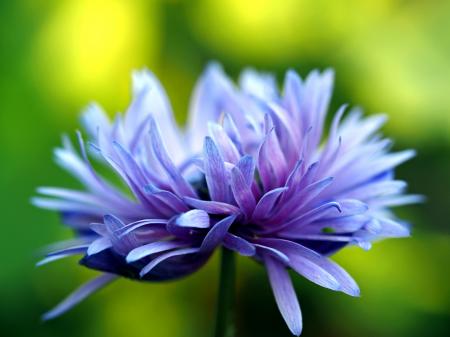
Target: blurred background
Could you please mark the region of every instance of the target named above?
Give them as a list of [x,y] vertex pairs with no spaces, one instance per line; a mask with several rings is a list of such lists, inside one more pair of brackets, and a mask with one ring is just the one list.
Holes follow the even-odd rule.
[[[145,284],[122,280],[101,291],[61,318],[47,323],[40,322],[41,315],[94,273],[78,266],[76,259],[60,261],[37,270],[34,266],[41,246],[70,236],[70,232],[60,225],[57,214],[33,208],[28,201],[38,185],[73,186],[74,181],[52,162],[52,148],[59,145],[61,132],[73,133],[78,126],[79,111],[94,99],[111,113],[125,110],[130,98],[130,70],[146,66],[153,70],[165,85],[180,123],[185,121],[190,93],[196,79],[209,60],[218,60],[235,79],[242,67],[249,66],[275,73],[280,81],[286,68],[294,68],[304,75],[314,68],[333,67],[337,74],[332,110],[344,103],[362,105],[367,113],[386,112],[391,118],[383,132],[394,139],[396,149],[416,148],[419,155],[396,171],[399,177],[410,182],[410,191],[428,196],[427,204],[398,209],[398,214],[414,223],[412,238],[378,243],[368,253],[353,247],[338,254],[335,259],[360,283],[362,298],[352,298],[320,288],[297,276],[293,276],[304,317],[304,336],[450,336],[450,230],[450,2],[435,0],[320,1],[278,0],[261,1],[253,0],[150,1],[128,0],[22,0],[0,2],[0,126],[1,162],[0,189],[1,206],[0,331],[0,336],[86,336],[133,337],[156,336],[210,336],[213,327],[217,277],[217,255],[201,272],[175,283]],[[239,258],[237,336],[290,336],[272,297],[264,269],[252,261]]]

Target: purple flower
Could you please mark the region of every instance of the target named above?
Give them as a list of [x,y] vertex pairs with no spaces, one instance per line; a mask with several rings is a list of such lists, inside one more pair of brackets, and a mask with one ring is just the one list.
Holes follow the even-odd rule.
[[199,81],[194,92],[188,124],[185,131],[180,131],[173,119],[170,105],[160,84],[149,71],[135,73],[133,79],[133,102],[124,116],[118,115],[112,123],[98,106],[92,104],[82,118],[90,137],[91,157],[119,175],[131,193],[124,192],[100,176],[89,161],[84,142],[78,133],[81,157],[65,137],[63,149],[56,150],[57,162],[84,183],[85,192],[56,188],[41,188],[40,193],[47,196],[33,199],[38,206],[60,211],[64,222],[78,233],[77,239],[63,244],[43,260],[41,264],[75,254],[83,254],[81,264],[105,273],[81,288],[44,317],[51,318],[59,315],[102,286],[119,276],[150,281],[169,280],[192,273],[204,264],[216,247],[221,245],[242,255],[252,257],[265,265],[277,304],[292,333],[299,336],[302,328],[301,312],[287,269],[291,268],[306,278],[322,286],[354,296],[359,296],[359,289],[354,280],[327,256],[349,245],[357,245],[367,250],[376,239],[409,236],[408,226],[394,217],[388,208],[420,201],[420,196],[402,195],[407,183],[394,179],[393,168],[415,155],[413,151],[389,153],[390,141],[376,133],[385,121],[385,116],[362,117],[359,109],[352,109],[344,119],[345,105],[336,113],[329,129],[325,132],[325,119],[332,91],[333,73],[312,71],[304,81],[292,70],[286,74],[283,91],[279,93],[273,76],[244,70],[237,87],[226,77],[218,65],[210,65]]

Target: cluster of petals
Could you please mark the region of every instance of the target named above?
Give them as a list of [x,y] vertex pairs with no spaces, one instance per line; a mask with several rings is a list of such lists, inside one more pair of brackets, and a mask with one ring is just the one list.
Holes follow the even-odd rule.
[[300,335],[302,327],[300,307],[288,272],[289,268],[318,285],[354,296],[360,295],[357,284],[346,271],[329,259],[330,255],[349,245],[356,245],[368,250],[375,239],[409,236],[408,226],[393,215],[389,208],[419,201],[419,196],[403,194],[407,184],[394,178],[395,167],[414,156],[413,150],[389,153],[391,142],[377,133],[387,118],[383,114],[364,118],[359,109],[346,110],[344,105],[335,113],[328,126],[326,118],[332,92],[333,74],[331,70],[311,72],[304,80],[295,71],[287,71],[281,92],[273,76],[248,69],[241,73],[238,84],[232,83],[218,64],[210,64],[199,80],[193,93],[187,125],[182,130],[175,121],[170,103],[162,86],[149,70],[133,72],[133,100],[127,111],[111,120],[97,104],[90,105],[81,117],[88,141],[79,132],[77,150],[67,136],[63,140],[63,146],[55,150],[56,162],[82,183],[83,189],[79,190],[51,187],[39,188],[40,196],[32,199],[37,206],[60,212],[63,222],[76,232],[76,239],[56,244],[40,264],[79,254],[81,265],[103,272],[100,276],[85,284],[44,316],[49,319],[62,314],[93,292],[120,276],[145,281],[171,280],[190,274],[203,266],[217,247],[222,246],[261,262],[266,268],[276,301],[282,315],[293,334]]

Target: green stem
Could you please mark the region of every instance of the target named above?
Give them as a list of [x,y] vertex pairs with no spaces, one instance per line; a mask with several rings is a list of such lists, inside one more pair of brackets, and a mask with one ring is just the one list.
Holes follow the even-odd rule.
[[215,337],[234,337],[234,302],[235,280],[235,254],[230,250],[224,247],[222,249],[220,272],[220,279],[216,319],[216,324]]

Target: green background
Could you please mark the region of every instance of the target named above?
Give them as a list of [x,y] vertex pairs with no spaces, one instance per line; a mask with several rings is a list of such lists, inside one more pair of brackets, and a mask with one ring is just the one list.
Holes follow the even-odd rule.
[[[332,110],[344,103],[364,106],[366,113],[387,112],[390,120],[383,132],[396,140],[395,149],[416,148],[419,156],[399,168],[397,176],[410,182],[410,191],[427,195],[426,204],[398,209],[398,214],[414,223],[412,238],[377,243],[369,253],[351,247],[335,257],[357,280],[362,290],[362,298],[353,298],[323,289],[293,275],[304,318],[304,336],[450,336],[449,219],[450,215],[450,1],[431,1],[362,1],[228,0],[178,1],[96,0],[44,1],[0,1],[0,127],[1,161],[0,190],[1,199],[0,336],[128,336],[209,336],[213,325],[217,278],[217,256],[200,272],[175,283],[147,284],[121,280],[90,298],[65,316],[47,323],[41,323],[39,317],[78,285],[96,273],[77,266],[76,259],[61,261],[38,269],[34,267],[41,247],[57,240],[70,237],[70,232],[60,225],[57,214],[33,208],[29,201],[38,185],[76,186],[73,180],[53,163],[51,149],[58,145],[63,131],[73,135],[81,109],[92,100],[98,101],[112,114],[125,109],[129,101],[130,70],[146,66],[153,70],[165,85],[180,123],[185,120],[191,89],[208,60],[219,60],[234,78],[245,65],[274,72],[280,81],[286,68],[295,68],[303,75],[314,68],[333,67],[337,74]],[[290,336],[272,297],[264,269],[256,263],[240,257],[238,261],[238,313],[237,336]]]

